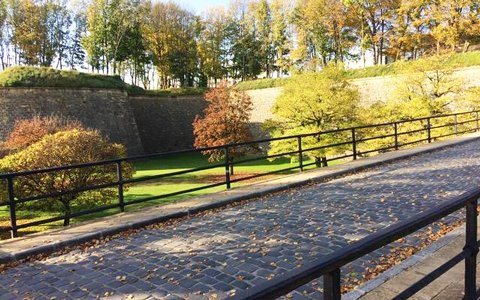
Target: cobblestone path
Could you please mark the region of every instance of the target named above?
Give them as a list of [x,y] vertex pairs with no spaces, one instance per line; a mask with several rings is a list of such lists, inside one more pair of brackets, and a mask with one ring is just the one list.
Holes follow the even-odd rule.
[[[310,259],[328,254],[370,233],[420,212],[452,196],[460,194],[480,182],[480,140],[415,157],[375,168],[339,179],[277,194],[237,207],[229,208],[217,213],[199,216],[163,228],[143,230],[133,235],[112,240],[100,247],[82,251],[78,250],[42,261],[24,264],[6,271],[0,275],[0,299],[32,298],[37,299],[94,298],[108,296],[112,298],[143,299],[221,299],[233,290],[245,289],[305,263]],[[321,299],[321,281],[306,286],[291,294],[293,299],[302,298]],[[369,264],[368,260],[388,252],[390,248],[385,248],[352,264],[344,274],[353,274],[352,270],[361,273]],[[405,240],[407,244],[419,243],[419,237],[412,236]],[[447,222],[453,221],[456,217],[450,217]]]

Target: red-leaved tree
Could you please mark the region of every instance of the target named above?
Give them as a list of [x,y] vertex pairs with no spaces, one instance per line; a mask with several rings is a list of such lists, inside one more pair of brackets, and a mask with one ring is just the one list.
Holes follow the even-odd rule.
[[[213,89],[206,93],[205,98],[208,103],[207,107],[204,111],[204,117],[197,116],[193,124],[195,140],[194,146],[197,148],[212,147],[236,143],[251,141],[252,137],[248,124],[253,107],[252,101],[247,94],[232,87],[228,87],[226,83],[222,83],[219,87]],[[229,157],[232,158],[242,156],[256,149],[255,145],[250,146],[238,146],[229,148]],[[215,149],[201,152],[205,155],[209,155],[209,161],[218,161],[225,158],[225,153],[224,149]]]

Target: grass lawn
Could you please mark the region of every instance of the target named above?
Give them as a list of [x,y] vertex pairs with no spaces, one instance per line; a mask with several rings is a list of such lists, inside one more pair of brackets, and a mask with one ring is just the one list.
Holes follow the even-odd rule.
[[[347,71],[347,75],[349,79],[354,79],[403,74],[419,65],[424,63],[429,60],[436,59],[436,57],[428,57],[413,61],[399,61],[386,65],[378,65],[365,68],[353,69]],[[459,53],[441,56],[441,58],[444,63],[445,67],[458,68],[463,68],[480,65],[480,51],[471,51],[473,52]],[[280,87],[284,85],[288,82],[289,78],[266,78],[241,82],[236,85],[237,88],[241,90],[249,90],[262,89],[276,87]]]
[[[125,203],[131,201],[154,196],[163,195],[196,188],[210,184],[225,181],[225,170],[223,166],[217,168],[166,178],[132,184],[125,192]],[[207,157],[197,154],[183,154],[164,158],[136,162],[134,178],[139,178],[184,170],[217,164],[208,162]],[[294,167],[299,163],[291,163],[288,158],[281,158],[274,161],[262,160],[242,164],[234,167],[234,173],[232,180],[253,175]],[[201,195],[225,190],[225,185],[217,187],[191,192],[133,205],[125,207],[127,211],[137,210],[148,206],[165,204]],[[44,212],[17,211],[18,224],[27,223],[52,217],[60,214]],[[231,184],[234,188],[264,180],[299,172],[297,169]],[[72,223],[93,219],[118,213],[118,208],[73,219]],[[21,234],[32,233],[62,226],[63,221],[29,228],[21,231]],[[9,226],[9,212],[8,207],[0,207],[0,226]],[[0,238],[9,238],[9,232],[0,232]],[[305,165],[313,161],[306,160]],[[313,165],[305,169],[314,169]]]

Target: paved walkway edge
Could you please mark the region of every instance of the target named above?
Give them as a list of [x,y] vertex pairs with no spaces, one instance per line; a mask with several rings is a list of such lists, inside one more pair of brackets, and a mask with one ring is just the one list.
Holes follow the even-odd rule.
[[313,183],[322,182],[377,166],[429,152],[470,142],[480,138],[480,133],[474,133],[444,141],[420,146],[413,148],[386,153],[331,167],[318,169],[255,184],[223,192],[205,195],[172,204],[145,209],[141,211],[136,211],[118,214],[100,219],[78,224],[68,227],[33,234],[23,237],[0,242],[0,264],[4,264],[22,260],[34,255],[47,254],[97,239],[107,237],[125,231],[184,217],[217,208],[223,207],[236,202],[253,199],[270,194]]

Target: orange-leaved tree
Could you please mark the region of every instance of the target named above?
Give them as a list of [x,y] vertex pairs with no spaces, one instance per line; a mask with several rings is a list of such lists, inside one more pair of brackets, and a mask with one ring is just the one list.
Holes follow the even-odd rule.
[[[219,87],[211,90],[205,94],[205,98],[208,104],[203,117],[197,115],[193,124],[195,140],[194,147],[199,148],[212,147],[245,142],[253,140],[249,127],[249,123],[250,115],[253,109],[253,105],[249,96],[244,92],[228,86],[224,81]],[[246,146],[235,146],[228,149],[230,159],[242,156],[257,149],[256,145],[248,145]],[[218,161],[225,158],[225,149],[216,149],[212,150],[201,151],[205,155],[209,155],[209,161]]]
[[86,128],[78,121],[59,116],[53,115],[46,117],[36,116],[30,119],[24,119],[16,120],[14,127],[3,144],[5,151],[9,153],[17,152],[24,149],[33,144],[41,140],[44,136],[62,131],[66,131],[75,129],[82,130]]

